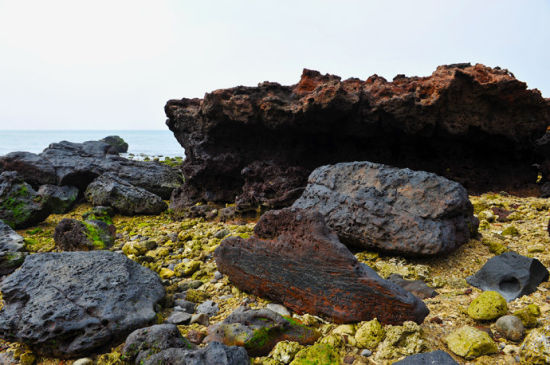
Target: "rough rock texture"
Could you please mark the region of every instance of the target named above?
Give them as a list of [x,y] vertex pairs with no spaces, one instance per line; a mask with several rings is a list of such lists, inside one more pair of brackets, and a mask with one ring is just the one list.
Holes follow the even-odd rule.
[[[479,65],[458,64],[438,67],[429,77],[407,77],[398,74],[391,83],[376,75],[364,81],[354,78],[343,81],[337,76],[306,70],[297,84],[285,87],[273,82],[264,82],[255,87],[238,87],[214,91],[199,99],[170,100],[166,105],[167,125],[184,148],[187,157],[183,165],[186,184],[173,195],[172,207],[177,208],[201,201],[234,202],[236,195],[239,206],[261,204],[274,208],[286,203],[284,198],[297,188],[305,186],[305,179],[314,168],[331,163],[351,161],[369,161],[433,172],[459,182],[472,192],[497,191],[528,191],[536,182],[537,172],[531,165],[538,162],[543,168],[547,144],[542,141],[535,149],[535,141],[545,135],[546,127],[550,122],[550,102],[542,97],[538,90],[528,90],[526,85],[506,70]],[[278,172],[276,185],[268,177],[275,166]]]
[[163,350],[171,348],[178,348],[191,349],[195,347],[181,335],[176,325],[170,324],[161,324],[135,330],[127,337],[122,353],[126,361],[130,362],[134,362],[139,365],[149,357]]
[[101,250],[110,248],[114,244],[116,232],[116,227],[99,220],[91,220],[83,222],[75,219],[63,218],[56,227],[54,233],[54,240],[57,247],[63,251],[85,251],[97,249]]
[[402,360],[398,361],[393,364],[397,365],[459,365],[448,353],[440,350],[430,352],[417,354],[409,356]]
[[452,352],[467,359],[472,359],[484,355],[494,354],[498,352],[498,348],[496,344],[489,335],[488,333],[470,326],[464,326],[450,333],[445,339],[445,341]]
[[232,346],[230,347],[216,342],[212,342],[205,348],[194,350],[188,350],[180,348],[172,348],[159,352],[143,362],[143,365],[156,365],[160,364],[173,365],[210,365],[214,364],[219,365],[250,365],[250,361],[245,349],[241,347]]
[[119,136],[113,135],[115,136],[107,136],[99,141],[104,142],[112,146],[114,150],[118,153],[124,153],[128,152],[128,147],[129,147],[128,143],[125,142],[124,139]]
[[36,353],[58,357],[75,357],[85,355],[107,346],[111,347],[126,337],[131,331],[147,325],[156,318],[154,306],[164,295],[164,290],[158,276],[149,270],[120,254],[106,251],[41,253],[28,256],[21,268],[6,278],[0,287],[5,305],[0,312],[0,337],[12,341],[23,342],[31,345]]
[[7,224],[16,229],[26,228],[37,224],[47,218],[50,213],[48,207],[44,205],[41,198],[33,188],[23,180],[16,172],[11,171],[0,174],[0,218]]
[[247,307],[241,306],[232,313],[221,323],[209,327],[207,336],[203,342],[219,342],[231,346],[244,346],[250,356],[260,356],[267,355],[279,341],[292,341],[300,343],[302,345],[311,345],[319,338],[320,333],[314,329],[307,327],[268,309],[251,309]]
[[367,162],[351,162],[319,167],[310,174],[308,184],[303,194],[292,206],[297,208],[317,210],[324,216],[328,226],[337,233],[341,241],[349,245],[409,255],[434,255],[449,252],[468,241],[472,232],[477,232],[478,220],[473,215],[473,207],[469,200],[467,191],[459,184],[431,173],[400,169],[384,165]]
[[126,215],[147,214],[158,214],[167,209],[167,206],[158,195],[152,193],[142,188],[137,187],[123,180],[112,173],[105,173],[93,181],[87,188],[85,194],[87,200],[95,206],[110,206],[122,214]]
[[260,219],[255,228],[255,235],[247,240],[237,237],[226,238],[215,251],[216,263],[220,272],[228,275],[231,282],[242,290],[279,302],[296,312],[325,315],[335,322],[354,322],[368,320],[376,317],[382,323],[398,324],[409,319],[421,323],[428,313],[428,309],[423,302],[396,285],[380,277],[369,267],[361,264],[327,227],[320,213],[291,208],[287,208],[282,210],[267,212]]
[[408,280],[404,279],[401,275],[397,274],[391,274],[387,279],[391,281],[407,291],[411,292],[414,295],[421,299],[431,298],[436,296],[439,294],[433,288],[427,285],[424,281],[420,280]]
[[33,181],[38,185],[46,184],[73,185],[84,191],[89,183],[103,173],[110,172],[136,186],[140,187],[160,196],[165,199],[169,198],[172,190],[181,185],[181,179],[177,170],[166,165],[155,162],[133,161],[119,156],[114,147],[107,143],[99,141],[89,141],[81,143],[74,143],[66,141],[53,143],[38,155],[26,152],[16,152],[0,157],[0,166],[5,170],[11,170],[20,172],[25,180],[30,179],[29,184]]
[[71,210],[77,199],[79,192],[78,188],[71,186],[60,186],[47,184],[40,186],[37,193],[42,197],[43,203],[52,213],[59,214],[63,214],[68,212]]
[[14,231],[0,219],[0,276],[9,274],[22,264],[26,254],[24,252],[24,242],[23,237],[18,234]]
[[508,302],[524,295],[528,295],[536,291],[538,286],[542,282],[547,281],[549,277],[549,272],[539,260],[523,256],[515,252],[508,252],[494,257],[488,260],[482,268],[475,274],[466,278],[466,280],[469,284],[486,291],[490,290],[499,292]]

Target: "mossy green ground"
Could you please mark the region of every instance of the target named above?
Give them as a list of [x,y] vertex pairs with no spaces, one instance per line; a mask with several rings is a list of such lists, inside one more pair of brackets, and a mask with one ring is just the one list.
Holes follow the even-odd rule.
[[[295,319],[318,329],[323,334],[317,343],[331,348],[338,354],[339,360],[356,364],[390,364],[403,357],[407,351],[449,350],[444,340],[453,331],[463,326],[480,326],[490,329],[496,334],[494,321],[478,322],[468,316],[467,307],[482,292],[468,285],[464,279],[478,270],[488,259],[496,254],[495,247],[503,247],[527,256],[538,258],[545,266],[550,267],[550,239],[546,230],[550,209],[550,199],[520,198],[494,194],[471,198],[477,213],[499,208],[511,211],[508,221],[500,221],[496,215],[490,221],[482,220],[479,238],[470,241],[448,256],[425,259],[386,256],[368,251],[355,253],[358,259],[374,268],[383,278],[394,272],[408,279],[420,279],[435,287],[440,294],[425,301],[431,312],[416,332],[411,333],[391,345],[394,336],[388,340],[382,339],[368,359],[360,355],[362,350],[356,341],[356,333],[366,322],[348,326],[341,326],[307,314],[295,315]],[[253,308],[266,306],[267,301],[245,293],[232,285],[227,278],[212,282],[216,268],[212,253],[226,235],[250,236],[255,222],[238,220],[226,223],[196,219],[172,221],[169,211],[158,216],[114,217],[113,221],[120,235],[112,250],[120,250],[128,242],[141,242],[133,253],[125,250],[130,258],[158,273],[173,264],[175,274],[164,281],[168,297],[187,288],[193,288],[192,293],[198,301],[210,298],[220,305],[220,312],[209,320],[211,324],[222,321],[247,298]],[[32,252],[56,251],[52,236],[55,226],[63,218],[82,219],[82,215],[92,207],[84,203],[66,215],[52,215],[38,226],[18,231],[25,239],[27,248]],[[533,303],[539,306],[541,314],[535,322],[538,329],[550,324],[550,283],[542,283],[537,292],[508,303],[508,313],[513,313]],[[453,354],[458,363],[499,364],[514,364],[522,343],[514,343],[495,335],[495,341],[501,350],[495,354],[468,361]],[[97,364],[122,364],[120,357],[121,346],[117,346],[112,352],[93,356]],[[184,336],[190,331],[206,332],[206,327],[197,324],[178,327]],[[181,267],[180,275],[176,275],[175,267],[185,260],[200,263],[187,272]],[[37,364],[71,364],[71,361],[37,358]],[[282,364],[269,357],[252,359],[255,364]],[[15,344],[0,342],[0,351],[22,347]],[[397,334],[408,330],[383,326],[385,333]],[[160,323],[171,312],[164,307],[158,317]],[[487,244],[487,239],[497,244]]]

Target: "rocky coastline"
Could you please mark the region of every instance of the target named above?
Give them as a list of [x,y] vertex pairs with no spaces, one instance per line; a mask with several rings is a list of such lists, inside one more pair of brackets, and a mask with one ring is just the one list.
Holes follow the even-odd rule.
[[286,87],[272,82],[215,91],[200,99],[171,100],[166,104],[167,124],[186,151],[186,160],[138,161],[119,156],[129,147],[120,137],[110,136],[98,141],[53,143],[41,153],[13,152],[0,157],[0,364],[266,364],[270,365],[341,364],[550,364],[549,201],[550,157],[547,150],[550,102],[506,70],[478,65],[458,64],[441,66],[429,77],[396,76],[391,83],[375,75],[364,81],[305,70],[298,84]]

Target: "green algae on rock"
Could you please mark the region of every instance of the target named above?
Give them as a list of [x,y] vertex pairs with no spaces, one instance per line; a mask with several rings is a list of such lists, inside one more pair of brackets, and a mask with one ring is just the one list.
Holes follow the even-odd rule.
[[521,364],[550,364],[550,326],[545,326],[547,327],[534,329],[529,332],[521,346],[520,351]]
[[341,365],[341,358],[339,352],[334,348],[327,344],[317,343],[312,346],[308,347],[301,350],[295,355],[294,360],[289,364],[294,365]]
[[390,325],[386,327],[384,341],[377,347],[376,360],[388,359],[411,355],[425,351],[427,348],[427,343],[423,337],[423,332],[421,326],[411,321],[405,321],[402,326],[396,326]]
[[537,323],[538,323],[538,319],[541,315],[541,311],[538,305],[534,304],[530,304],[512,313],[515,316],[519,317],[526,328],[531,328],[536,327]]
[[446,343],[451,351],[456,354],[467,359],[472,359],[484,355],[492,354],[499,352],[496,344],[487,333],[470,326],[464,326],[449,334],[445,339]]
[[304,347],[297,342],[291,341],[281,341],[276,344],[274,348],[270,351],[269,357],[278,362],[284,364],[289,364],[294,358],[297,353],[304,348]]
[[508,310],[507,303],[503,296],[499,293],[495,291],[485,291],[472,301],[467,310],[469,316],[476,320],[492,320],[506,314]]
[[379,321],[375,317],[375,319],[363,323],[358,329],[355,336],[357,347],[361,348],[365,348],[370,350],[374,350],[383,339],[385,335],[385,331]]

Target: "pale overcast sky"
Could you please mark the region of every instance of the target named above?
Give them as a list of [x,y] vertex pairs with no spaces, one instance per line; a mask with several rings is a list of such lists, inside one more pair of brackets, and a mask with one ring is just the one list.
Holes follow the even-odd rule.
[[165,129],[164,103],[170,98],[201,97],[208,91],[239,85],[255,85],[264,80],[293,84],[297,82],[304,67],[342,76],[365,78],[375,73],[390,79],[398,73],[423,76],[431,74],[437,65],[461,62],[481,63],[507,68],[532,88],[539,88],[545,97],[550,97],[550,0],[467,0],[457,1],[435,0],[370,1],[276,0],[187,1],[181,0],[90,0],[0,0],[0,129]]

